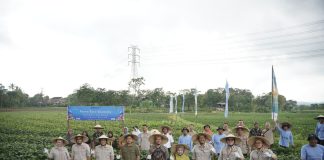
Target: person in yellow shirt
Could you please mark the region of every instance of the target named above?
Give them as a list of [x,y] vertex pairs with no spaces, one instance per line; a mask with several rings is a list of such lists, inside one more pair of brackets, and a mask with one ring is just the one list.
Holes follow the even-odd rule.
[[170,158],[170,160],[189,160],[189,156],[188,155],[189,151],[189,147],[187,145],[183,144],[174,144],[171,149],[171,154],[172,154]]

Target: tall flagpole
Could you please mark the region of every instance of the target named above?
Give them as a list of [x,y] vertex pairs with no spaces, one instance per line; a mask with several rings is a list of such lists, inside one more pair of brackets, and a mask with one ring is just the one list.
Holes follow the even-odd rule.
[[271,79],[272,79],[271,88],[271,100],[272,114],[272,120],[274,120],[274,114],[273,110],[274,112],[273,105],[274,107],[273,102],[273,72],[274,74],[273,68],[273,64],[272,66],[272,70],[271,74],[272,72],[271,76],[272,74]]

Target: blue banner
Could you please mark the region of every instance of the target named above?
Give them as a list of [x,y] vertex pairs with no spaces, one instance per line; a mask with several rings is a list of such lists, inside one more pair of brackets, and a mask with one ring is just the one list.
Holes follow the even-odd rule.
[[111,121],[118,120],[124,120],[124,107],[122,106],[68,106],[67,113],[68,111],[68,119],[75,120],[113,120]]

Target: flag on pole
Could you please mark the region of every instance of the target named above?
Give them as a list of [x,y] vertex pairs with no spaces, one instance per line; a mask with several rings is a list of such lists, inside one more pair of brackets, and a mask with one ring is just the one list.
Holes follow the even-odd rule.
[[174,96],[170,95],[170,108],[169,113],[173,113],[173,97]]
[[197,88],[195,91],[195,116],[197,116]]
[[184,109],[185,101],[185,96],[183,92],[183,96],[182,94],[183,98],[182,105],[182,113],[184,113]]
[[230,95],[229,90],[229,86],[227,80],[226,81],[225,89],[226,95],[226,99],[225,110],[224,115],[226,119],[228,116],[228,100]]
[[272,65],[272,120],[276,121],[278,117],[278,91],[277,86],[276,79],[273,67]]

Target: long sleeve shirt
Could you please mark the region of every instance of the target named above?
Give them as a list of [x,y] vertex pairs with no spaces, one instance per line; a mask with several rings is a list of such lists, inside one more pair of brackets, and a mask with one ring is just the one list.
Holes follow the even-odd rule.
[[212,138],[212,139],[214,146],[215,149],[217,154],[219,154],[224,146],[226,145],[219,140],[223,138],[227,135],[223,134],[222,135],[216,134],[214,134]]
[[95,147],[95,155],[94,153],[96,160],[114,160],[114,154],[113,147],[109,145],[101,146],[103,145],[99,145]]
[[89,158],[91,154],[90,153],[90,148],[88,144],[84,143],[80,144],[82,145],[75,144],[73,145],[71,150],[72,150],[71,156],[72,154],[72,160],[87,160],[88,156]]
[[301,159],[304,160],[323,160],[324,158],[324,146],[317,144],[316,147],[312,147],[308,144],[304,145],[301,149]]
[[260,150],[253,150],[250,154],[250,160],[269,160],[274,159],[272,158],[277,156],[269,149],[262,149]]
[[241,159],[245,158],[244,157],[242,153],[242,151],[240,147],[236,146],[225,146],[222,150],[218,158],[218,160],[235,160],[239,158],[235,156],[237,155],[235,154],[238,154],[240,158]]
[[216,152],[212,145],[208,143],[206,143],[202,145],[198,144],[195,145],[192,150],[193,154],[192,152],[192,159],[195,160],[210,160],[213,154],[217,153]]
[[294,145],[293,136],[291,131],[289,130],[286,131],[284,130],[280,127],[279,126],[278,124],[277,127],[277,128],[280,135],[279,144],[280,145],[285,147],[289,147],[289,145]]
[[70,156],[67,149],[64,147],[53,147],[50,152],[48,156],[49,159],[60,160],[70,160]]
[[317,122],[315,133],[318,137],[320,140],[324,140],[324,124],[318,123]]
[[181,135],[178,140],[178,144],[183,144],[187,145],[190,149],[191,151],[192,147],[192,137],[189,135],[183,136],[185,135]]

